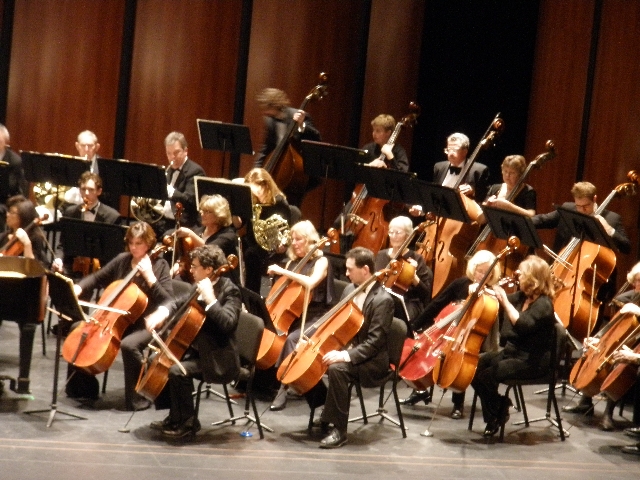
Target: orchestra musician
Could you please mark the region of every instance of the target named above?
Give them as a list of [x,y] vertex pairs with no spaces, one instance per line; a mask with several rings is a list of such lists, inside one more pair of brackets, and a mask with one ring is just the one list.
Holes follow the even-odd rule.
[[[455,279],[428,303],[424,311],[410,323],[411,329],[415,332],[423,330],[429,327],[444,308],[451,303],[461,303],[468,298],[470,294],[476,290],[478,285],[487,273],[495,259],[495,254],[485,250],[479,250],[469,260],[466,267],[465,276]],[[453,408],[450,416],[454,419],[459,419],[463,417],[465,393],[452,393]],[[482,351],[494,351],[498,349],[498,322],[494,322],[494,326],[483,344]],[[422,400],[426,404],[431,401],[430,392],[426,391],[413,391],[409,397],[400,402],[405,405],[414,405]],[[496,264],[486,283],[490,287],[496,284],[500,278],[500,267]]]
[[[640,314],[640,308],[637,304],[640,293],[640,263],[636,263],[629,272],[626,277],[628,283],[632,288],[614,298],[611,304],[622,305],[619,313],[632,313],[636,315]],[[570,413],[583,414],[591,417],[594,413],[594,406],[592,397],[583,394],[578,404],[573,406],[564,406],[563,411]],[[611,431],[615,429],[615,423],[613,419],[613,414],[616,403],[607,397],[604,413],[599,426],[602,431]],[[583,343],[583,348],[591,347],[597,345],[601,337],[610,329],[615,325],[616,321],[614,320],[607,323],[594,335],[585,339]],[[625,359],[630,358],[622,353],[620,358]],[[620,319],[625,317],[616,317]]]
[[[388,142],[396,125],[395,119],[391,115],[385,114],[380,114],[371,121],[373,142],[368,143],[361,148],[369,153],[368,155],[371,160],[367,165],[379,168],[389,168],[406,172],[409,167],[409,161],[405,149],[398,143],[389,146]],[[378,159],[382,155],[386,157],[382,160]]]
[[486,199],[483,204],[531,217],[536,214],[537,198],[536,191],[529,184],[523,184],[519,192],[511,202],[506,199],[511,195],[514,188],[525,171],[526,167],[526,159],[521,155],[508,155],[502,162],[501,168],[503,183],[491,185],[489,188]]
[[[364,317],[364,323],[346,350],[333,350],[326,353],[321,361],[328,366],[328,388],[325,405],[320,420],[324,426],[333,425],[327,436],[320,441],[320,448],[339,448],[347,442],[347,427],[350,401],[349,386],[357,377],[364,386],[381,380],[388,373],[389,363],[387,339],[393,318],[394,304],[392,298],[378,282],[372,282],[369,287],[354,298],[353,302],[360,307]],[[369,249],[357,247],[346,253],[346,273],[352,283],[343,291],[343,298],[363,282],[367,281],[375,272],[374,255]]]
[[[191,271],[194,281],[194,289],[198,291],[197,302],[205,312],[204,322],[192,344],[183,357],[181,363],[187,373],[183,373],[176,363],[169,368],[168,383],[170,402],[170,413],[161,421],[155,421],[149,426],[153,429],[162,431],[163,435],[174,438],[180,438],[200,430],[200,424],[195,415],[193,393],[193,378],[197,377],[211,383],[228,383],[237,378],[240,372],[240,363],[236,346],[235,334],[242,305],[240,290],[229,278],[220,277],[212,282],[211,277],[216,270],[227,263],[226,257],[221,249],[215,244],[208,244],[195,248],[191,253]],[[193,290],[183,299],[178,300],[179,305],[193,296]]]
[[[624,363],[634,365],[640,365],[640,354],[628,348],[623,348],[614,353],[613,360],[616,362]],[[640,455],[640,441],[632,445],[623,446],[621,450],[625,453],[636,455]],[[629,436],[640,440],[640,428],[639,426],[626,428],[624,433]],[[637,316],[640,315],[640,307],[634,304],[630,304],[634,306],[628,310],[628,313],[633,313]],[[634,410],[639,409],[640,396],[636,395]],[[636,384],[640,379],[640,366],[637,372],[637,377]]]
[[9,198],[6,204],[7,208],[6,225],[8,229],[0,234],[0,249],[14,240],[14,238],[23,246],[17,250],[23,250],[15,255],[38,260],[43,266],[47,266],[47,258],[46,241],[43,233],[37,222],[39,218],[33,203],[22,195],[17,195]]
[[181,132],[173,131],[166,136],[164,142],[166,154],[169,164],[167,171],[167,189],[168,199],[165,204],[164,211],[164,217],[154,225],[157,231],[162,233],[175,226],[176,203],[181,203],[183,207],[182,215],[180,219],[181,226],[192,227],[197,224],[198,215],[195,191],[195,176],[206,176],[204,169],[188,157],[188,145],[185,137]]
[[[8,179],[4,182],[0,183],[0,233],[5,230],[6,223],[7,201],[10,197],[18,195],[28,196],[29,187],[25,177],[21,156],[9,148],[10,139],[10,135],[6,126],[0,123],[0,172]],[[6,191],[3,190],[6,185]]]
[[[288,238],[282,237],[278,245],[272,250],[260,245],[256,239],[255,230],[260,225],[260,221],[275,220],[276,215],[290,226],[291,220],[291,209],[286,197],[280,190],[269,173],[262,168],[254,168],[245,175],[244,182],[251,187],[254,218],[240,220],[246,223],[246,233],[243,239],[243,246],[245,271],[252,274],[246,276],[245,287],[259,294],[261,286],[261,277],[266,274],[268,264],[279,261],[283,256],[289,242]],[[234,220],[236,228],[240,228],[237,217]],[[261,213],[257,215],[257,206]]]
[[[125,330],[121,344],[122,356],[124,367],[125,397],[125,409],[130,411],[147,409],[151,403],[145,398],[136,394],[135,389],[143,359],[143,351],[152,339],[150,331],[156,328],[166,320],[174,308],[173,293],[169,267],[166,261],[160,258],[151,259],[149,253],[156,243],[156,236],[151,226],[144,222],[136,222],[129,227],[124,238],[127,251],[118,255],[99,270],[81,279],[74,287],[78,297],[85,300],[90,298],[96,288],[100,289],[105,288],[115,281],[123,279],[135,268],[139,273],[132,280],[148,298],[148,305],[138,320]],[[98,392],[97,379],[75,368],[70,365],[69,374],[73,372],[76,379],[72,378],[67,383],[66,392],[68,396],[78,398],[97,398]]]
[[551,349],[556,347],[548,340],[553,337],[553,331],[556,322],[552,298],[554,293],[553,281],[547,262],[536,256],[529,256],[519,264],[519,291],[509,295],[497,284],[493,288],[502,309],[503,320],[500,339],[507,341],[505,347],[498,351],[481,353],[476,373],[471,383],[481,401],[483,416],[486,424],[483,436],[493,436],[508,419],[511,402],[509,398],[498,393],[499,384],[509,379],[522,379],[539,377],[549,366]]
[[[391,259],[400,258],[412,265],[415,271],[411,282],[403,296],[404,304],[409,317],[407,321],[412,322],[423,311],[431,299],[431,292],[433,280],[433,273],[426,263],[423,257],[407,247],[402,253],[398,251],[413,231],[413,225],[411,219],[405,216],[398,216],[389,221],[389,242],[390,248],[382,250],[376,254],[375,263],[376,271],[382,270],[390,263]],[[404,318],[407,314],[395,311],[395,317]]]
[[[284,268],[276,264],[270,265],[267,270],[267,275],[278,275],[286,277],[297,283],[310,291],[310,302],[307,308],[305,324],[305,332],[307,336],[313,335],[313,331],[308,329],[315,321],[328,311],[334,299],[333,275],[329,274],[330,265],[321,248],[317,248],[312,257],[302,268],[298,273],[294,271],[302,259],[316,246],[320,239],[316,229],[310,221],[306,220],[294,224],[291,228],[291,243],[288,248],[287,252],[289,260]],[[289,334],[275,366],[279,367],[281,363],[295,348],[301,333],[301,318],[296,318],[289,328]],[[283,410],[286,406],[287,399],[286,386],[281,385],[270,407],[271,411]]]

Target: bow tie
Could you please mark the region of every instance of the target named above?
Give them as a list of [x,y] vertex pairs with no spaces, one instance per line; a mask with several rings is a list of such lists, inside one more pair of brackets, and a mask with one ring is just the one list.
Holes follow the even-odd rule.
[[97,205],[95,206],[91,209],[89,209],[85,210],[85,213],[91,213],[95,215],[98,207]]
[[453,175],[458,175],[460,174],[462,169],[461,167],[457,167],[450,165],[449,168],[449,172]]

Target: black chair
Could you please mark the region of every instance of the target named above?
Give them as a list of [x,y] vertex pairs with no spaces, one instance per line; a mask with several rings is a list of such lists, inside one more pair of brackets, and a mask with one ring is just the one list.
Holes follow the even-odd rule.
[[[512,425],[519,425],[524,424],[527,428],[530,423],[541,421],[547,421],[558,429],[561,442],[570,434],[562,428],[562,421],[555,393],[555,388],[558,377],[558,373],[560,366],[560,361],[567,339],[567,333],[563,325],[558,321],[555,326],[552,341],[555,342],[555,349],[552,349],[550,358],[549,369],[543,376],[532,379],[514,379],[505,381],[506,388],[505,395],[509,397],[509,393],[513,388],[517,411],[522,411],[524,419],[523,421],[515,422]],[[548,385],[546,413],[544,417],[533,419],[528,418],[525,401],[522,389],[526,385]],[[478,396],[475,392],[471,409],[468,429],[472,430]],[[504,441],[504,436],[505,424],[503,423],[500,429],[500,441]],[[551,409],[552,405],[554,409],[555,417],[551,417]]]
[[[378,407],[375,413],[369,414],[366,413],[362,391],[362,386],[358,380],[354,383],[363,415],[348,420],[352,422],[363,420],[366,425],[369,418],[380,417],[382,422],[385,419],[401,428],[403,438],[406,438],[406,430],[397,391],[397,384],[399,379],[397,366],[399,365],[403,347],[407,332],[406,322],[394,317],[390,330],[388,340],[388,347],[390,362],[390,367],[387,375],[381,383],[378,403]],[[392,388],[391,393],[395,401],[398,418],[397,420],[389,416],[385,407],[385,386],[390,380],[392,383]]]
[[337,279],[334,279],[333,284],[334,282],[335,303],[337,303],[341,298],[343,292],[350,282],[345,281]]
[[[248,377],[246,382],[245,401],[245,406],[244,413],[238,416],[234,416],[232,405],[232,400],[230,397],[227,384],[223,384],[224,396],[229,412],[229,418],[212,423],[212,425],[221,425],[226,423],[230,423],[234,425],[236,421],[244,419],[256,423],[261,440],[264,438],[263,428],[273,433],[273,430],[261,424],[252,390],[252,386],[255,370],[255,363],[264,327],[264,323],[259,317],[243,311],[240,314],[236,335],[237,346],[241,364],[248,370]],[[200,381],[198,387],[196,395],[195,412],[196,419],[198,417],[200,402],[200,398],[205,381]],[[254,416],[250,416],[250,408],[252,408]]]

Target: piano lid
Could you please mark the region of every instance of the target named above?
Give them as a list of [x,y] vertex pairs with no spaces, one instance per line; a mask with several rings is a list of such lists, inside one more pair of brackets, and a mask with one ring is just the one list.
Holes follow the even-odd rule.
[[15,256],[0,256],[0,277],[11,278],[35,278],[45,275],[45,271],[40,262],[34,259]]

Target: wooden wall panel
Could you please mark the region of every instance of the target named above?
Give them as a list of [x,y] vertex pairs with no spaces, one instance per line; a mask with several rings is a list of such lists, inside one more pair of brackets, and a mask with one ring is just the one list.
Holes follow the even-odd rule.
[[140,0],[137,8],[132,72],[125,155],[130,160],[163,165],[167,164],[163,140],[173,130],[182,131],[188,140],[190,157],[202,165],[209,176],[222,176],[223,153],[201,151],[195,119],[200,118],[232,122],[241,14],[241,2],[197,0],[178,2],[171,0]]
[[[319,73],[323,71],[329,75],[329,93],[322,101],[309,103],[307,108],[321,133],[323,140],[331,143],[346,144],[349,125],[344,124],[349,119],[356,94],[352,71],[358,49],[353,39],[357,37],[357,28],[361,20],[360,2],[345,2],[338,0],[293,2],[286,0],[254,0],[246,99],[245,122],[250,128],[255,151],[260,148],[263,134],[263,119],[254,98],[264,87],[276,87],[286,91],[294,107],[299,106],[312,87],[316,85]],[[302,206],[303,213],[321,229],[331,222],[340,209],[342,192],[335,193],[336,187],[332,181],[307,194]],[[242,158],[241,174],[245,174],[252,166],[253,158]]]
[[101,153],[107,156],[111,154],[113,141],[124,5],[124,0],[114,0],[106,3],[89,0],[59,0],[55,2],[44,0],[16,0],[7,113],[7,124],[12,136],[12,147],[18,149],[76,154],[74,143],[78,133],[86,128],[95,131],[102,146]]
[[[625,176],[629,170],[640,171],[640,83],[640,63],[637,47],[640,43],[640,2],[631,2],[623,0],[604,0],[594,85],[594,91],[587,146],[584,178],[597,186],[601,201],[619,184],[628,181]],[[631,255],[618,255],[618,265],[622,273],[628,271],[638,258],[638,226],[640,197],[614,199],[610,204],[610,209],[621,214],[634,247]]]
[[[527,133],[525,156],[529,161],[543,151],[546,140],[553,139],[557,148],[558,156],[539,170],[533,171],[527,181],[538,191],[538,212],[550,212],[553,208],[553,204],[571,200],[570,190],[576,176],[587,74],[594,4],[593,0],[570,0],[562,2],[544,0],[541,4]],[[540,234],[547,245],[552,244],[554,232],[544,231]]]

